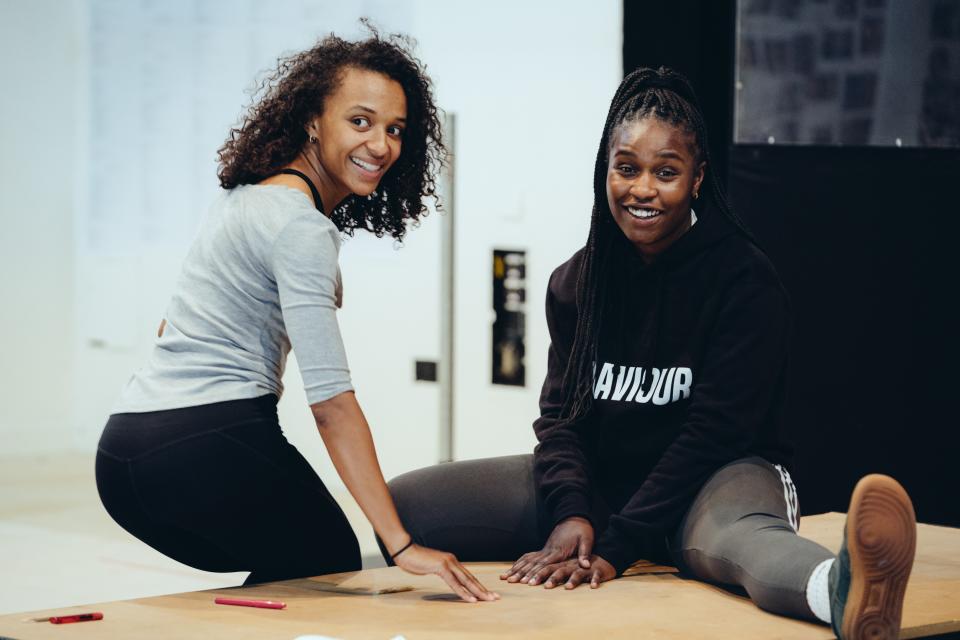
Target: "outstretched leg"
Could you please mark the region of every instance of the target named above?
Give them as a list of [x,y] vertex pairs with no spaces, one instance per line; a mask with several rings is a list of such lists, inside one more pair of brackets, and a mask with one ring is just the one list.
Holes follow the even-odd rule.
[[[816,569],[835,556],[826,548],[797,535],[798,512],[795,492],[787,471],[756,456],[736,461],[720,469],[705,483],[681,524],[671,546],[677,564],[683,571],[703,580],[720,584],[743,587],[758,606],[774,613],[812,620],[818,619],[806,594],[808,582]],[[828,616],[830,606],[825,600],[823,608]]]
[[[402,522],[418,544],[454,553],[462,561],[512,561],[524,553],[542,545],[541,507],[534,484],[532,455],[517,455],[485,459],[446,463],[409,472],[393,479],[388,484]],[[385,552],[387,563],[393,564]]]
[[904,593],[914,557],[916,529],[912,505],[904,489],[888,476],[870,475],[861,480],[853,492],[839,558],[819,545],[797,535],[797,514],[796,493],[786,471],[759,458],[747,458],[730,464],[717,471],[702,488],[674,537],[672,549],[680,568],[698,578],[721,584],[743,587],[758,606],[774,613],[830,623],[839,637],[848,640],[893,640],[898,636]]

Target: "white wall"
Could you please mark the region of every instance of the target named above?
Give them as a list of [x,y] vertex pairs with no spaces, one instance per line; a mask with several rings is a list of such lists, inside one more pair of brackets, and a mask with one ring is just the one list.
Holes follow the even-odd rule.
[[[620,1],[564,3],[492,1],[482,5],[416,0],[407,16],[443,108],[456,114],[456,224],[454,457],[462,459],[530,452],[535,441],[531,427],[546,366],[549,337],[542,311],[549,273],[585,242],[592,203],[593,163],[607,108],[622,74],[622,21]],[[340,318],[358,395],[372,427],[386,477],[436,462],[439,455],[437,445],[438,387],[412,381],[415,358],[437,359],[439,351],[440,218],[434,214],[410,233],[403,249],[397,251],[386,241],[361,236],[344,244],[341,256],[347,296]],[[526,388],[491,384],[492,300],[492,252],[495,247],[527,250],[527,325]],[[315,437],[304,409],[300,427],[290,436],[327,478],[334,478],[324,456],[316,453]],[[303,404],[299,400],[288,406],[287,426]]]
[[[593,164],[607,108],[622,75],[622,23],[620,1],[551,3],[498,0],[481,4],[430,2],[429,19],[445,28],[425,30],[421,42],[443,106],[457,114],[457,265],[455,307],[455,459],[529,452],[535,441],[530,424],[538,414],[537,400],[546,369],[548,340],[543,306],[549,273],[585,242],[592,203]],[[492,249],[496,248],[527,250],[526,388],[491,385]]]
[[28,2],[4,2],[0,7],[0,77],[4,78],[0,98],[0,288],[0,330],[4,339],[0,351],[0,450],[5,454],[70,448],[73,444],[72,395],[74,376],[72,361],[73,281],[73,212],[78,121],[76,110],[78,86],[76,61],[80,47],[73,5],[57,0],[39,0]]
[[[591,202],[592,163],[608,102],[621,76],[621,2],[486,2],[483,6],[427,0],[388,3],[368,2],[344,9],[343,3],[287,0],[314,12],[317,36],[332,28],[356,30],[354,15],[370,15],[385,29],[407,31],[419,40],[418,56],[427,64],[441,106],[457,115],[456,197],[457,201],[455,456],[465,458],[529,451],[548,341],[542,302],[549,272],[585,241]],[[4,392],[0,438],[24,431],[36,437],[23,447],[40,450],[69,443],[90,451],[119,386],[142,361],[175,280],[178,263],[201,211],[174,214],[135,233],[171,234],[169,241],[146,243],[145,248],[112,246],[100,233],[93,251],[89,236],[91,168],[75,166],[90,147],[86,91],[94,85],[85,58],[87,30],[85,2],[37,2],[0,5],[4,72],[12,92],[3,91],[0,210],[9,233],[3,233],[4,298],[2,326],[15,344],[0,379]],[[359,236],[344,243],[341,257],[346,299],[340,319],[357,393],[370,421],[387,477],[437,460],[438,387],[413,381],[414,360],[439,357],[440,217],[432,215],[396,250],[391,240]],[[527,249],[527,388],[498,387],[490,384],[491,300],[491,252],[494,247]],[[310,420],[294,365],[290,362],[280,414],[286,433],[331,484],[338,484]],[[252,79],[245,76],[228,100],[205,95],[195,101],[217,136],[190,152],[199,179],[215,182],[212,154],[243,103],[241,91]],[[264,52],[287,32],[281,19],[256,41]],[[221,31],[223,58],[210,62],[210,70],[227,69],[231,40]],[[151,57],[152,68],[176,81],[161,55]],[[183,92],[196,92],[204,77],[194,68],[192,84],[184,80]],[[151,150],[132,160],[165,166]]]

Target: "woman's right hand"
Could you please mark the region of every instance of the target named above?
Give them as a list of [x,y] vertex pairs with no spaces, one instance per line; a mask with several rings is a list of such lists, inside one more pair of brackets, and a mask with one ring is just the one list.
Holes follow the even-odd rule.
[[594,529],[587,519],[580,517],[570,517],[557,524],[551,533],[542,550],[527,553],[520,557],[507,572],[499,577],[512,583],[520,581],[534,586],[539,580],[537,573],[546,566],[563,561],[576,556],[582,569],[589,569],[594,540]]
[[397,566],[408,572],[416,575],[435,574],[442,578],[457,595],[467,602],[476,602],[480,600],[493,601],[500,598],[499,594],[488,590],[461,564],[453,554],[413,544],[393,559]]

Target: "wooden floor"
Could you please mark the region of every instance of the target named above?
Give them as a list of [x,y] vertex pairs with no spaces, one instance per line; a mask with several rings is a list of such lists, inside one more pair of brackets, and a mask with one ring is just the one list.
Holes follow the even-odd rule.
[[[496,579],[506,564],[469,565],[482,581],[501,592],[502,599],[494,603],[464,604],[453,598],[436,576],[414,577],[395,569],[380,569],[258,586],[187,593],[0,617],[0,634],[20,639],[37,638],[176,638],[209,640],[255,638],[293,639],[308,634],[347,639],[367,638],[385,640],[401,635],[408,640],[463,638],[659,638],[824,639],[833,637],[826,626],[796,621],[759,611],[748,599],[700,582],[686,580],[663,568],[649,568],[645,573],[612,581],[594,591],[584,588],[566,591],[507,584]],[[960,630],[960,530],[920,524],[917,555],[905,602],[902,638],[916,638]],[[802,534],[836,551],[844,522],[842,514],[827,514],[802,519]],[[104,612],[103,621],[61,625],[22,621],[25,617],[95,610]],[[284,611],[215,605],[212,600],[218,595],[281,600],[288,604]],[[414,590],[377,596],[330,592],[329,585],[359,589],[379,589],[409,585]]]

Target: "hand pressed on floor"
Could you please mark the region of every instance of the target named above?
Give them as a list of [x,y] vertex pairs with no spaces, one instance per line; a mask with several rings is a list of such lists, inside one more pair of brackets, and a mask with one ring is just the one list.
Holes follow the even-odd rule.
[[616,571],[612,565],[600,556],[594,555],[590,558],[590,567],[585,569],[577,559],[571,559],[542,568],[527,584],[534,586],[542,582],[547,589],[551,589],[562,584],[568,589],[573,589],[583,583],[589,582],[591,588],[596,588],[602,583],[614,579],[616,575]]
[[442,578],[448,585],[454,593],[467,602],[475,602],[479,600],[494,601],[500,597],[497,593],[487,590],[457,559],[453,554],[424,547],[414,544],[398,555],[394,560],[397,566],[410,573],[418,575],[435,574]]
[[527,582],[545,566],[561,562],[571,558],[586,570],[590,567],[590,557],[594,541],[594,530],[589,521],[581,517],[572,517],[564,520],[556,525],[542,550],[526,553],[518,559],[508,571],[499,577],[512,583],[519,582]]

